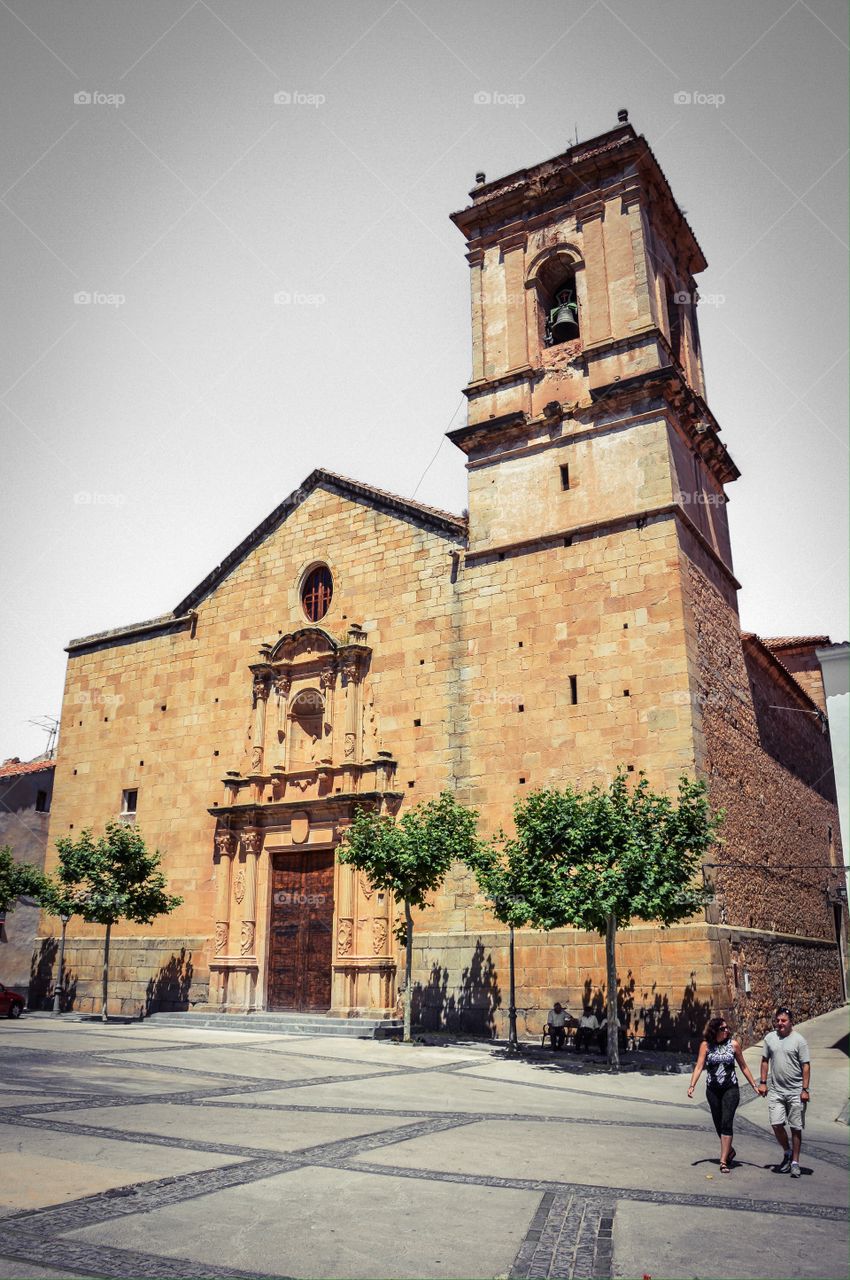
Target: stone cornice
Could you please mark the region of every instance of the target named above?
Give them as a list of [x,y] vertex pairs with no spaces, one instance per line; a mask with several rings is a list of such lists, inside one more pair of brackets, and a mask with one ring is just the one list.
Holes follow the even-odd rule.
[[522,539],[467,551],[463,560],[467,564],[512,553],[521,553],[562,545],[564,540],[616,531],[634,525],[641,525],[653,520],[671,517],[679,520],[726,577],[736,591],[742,587],[727,564],[680,504],[673,502],[666,504],[617,516],[606,517],[600,520],[542,533],[527,539]]
[[473,204],[451,215],[451,219],[466,237],[470,249],[499,236],[507,223],[530,223],[544,204],[549,211],[557,204],[571,205],[586,217],[599,214],[601,201],[615,195],[660,204],[676,238],[681,242],[689,270],[694,274],[706,268],[706,260],[690,226],[676,202],[665,175],[648,143],[627,123],[567,149],[564,153],[531,167],[479,185],[469,192]]
[[689,386],[680,367],[675,362],[659,369],[651,370],[591,389],[592,406],[588,413],[599,412],[604,405],[615,407],[634,400],[636,396],[656,396],[673,409],[687,439],[700,455],[717,480],[722,484],[729,484],[740,477],[740,472],[719,437],[720,428],[704,399]]
[[182,613],[175,612],[171,614],[163,615],[157,618],[123,627],[105,631],[69,641],[65,649],[69,654],[88,649],[110,647],[123,641],[143,637],[151,636],[157,633],[172,633],[191,628],[198,615],[193,611]]
[[[368,791],[358,792],[336,793],[327,797],[299,798],[264,802],[248,801],[243,803],[208,807],[207,812],[217,818],[242,818],[244,825],[265,829],[272,825],[268,820],[275,816],[303,810],[314,810],[318,808],[329,817],[335,816],[334,810],[348,811],[356,804],[371,804],[379,808],[384,801],[402,801],[405,793],[392,791]],[[238,829],[231,825],[230,830]]]

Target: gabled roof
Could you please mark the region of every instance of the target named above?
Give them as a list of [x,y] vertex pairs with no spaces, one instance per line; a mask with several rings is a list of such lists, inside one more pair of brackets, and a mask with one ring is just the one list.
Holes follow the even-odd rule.
[[319,486],[347,498],[365,503],[389,514],[455,538],[465,539],[468,527],[466,519],[324,469],[318,468],[253,530],[174,610],[175,615],[183,614],[192,609],[212,590],[261,542],[280,524]]
[[356,502],[364,503],[385,513],[447,537],[456,542],[465,542],[469,530],[466,518],[417,502],[319,467],[277,507],[176,606],[172,612],[147,621],[89,635],[69,642],[66,651],[128,639],[140,634],[181,629],[190,625],[197,605],[227,577],[230,572],[286,519],[315,489],[320,487]]

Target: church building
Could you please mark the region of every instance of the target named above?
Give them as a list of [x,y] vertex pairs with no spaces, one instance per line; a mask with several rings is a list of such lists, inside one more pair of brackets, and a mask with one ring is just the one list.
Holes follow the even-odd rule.
[[[170,611],[155,619],[70,642],[49,842],[116,819],[136,821],[184,905],[148,927],[114,927],[112,1010],[300,1011],[380,1020],[397,1012],[401,961],[394,935],[396,904],[335,857],[340,836],[362,802],[394,815],[446,788],[479,811],[482,835],[509,828],[514,800],[540,786],[608,784],[619,764],[674,794],[681,773],[708,781],[712,806],[727,810],[722,841],[704,866],[705,906],[687,922],[666,930],[647,922],[621,932],[618,960],[621,1016],[629,1031],[686,1044],[711,1013],[725,1013],[748,1035],[760,1034],[776,1002],[791,1003],[799,1020],[844,1000],[847,913],[825,702],[811,653],[826,637],[766,639],[741,631],[727,517],[727,488],[739,475],[706,399],[697,314],[697,277],[707,262],[652,150],[621,111],[617,128],[495,182],[480,174],[466,207],[451,218],[465,240],[471,287],[472,357],[467,424],[449,434],[468,471],[468,515],[453,515],[319,468]],[[416,921],[414,1010],[421,1025],[502,1035],[507,1017],[507,937],[458,865]],[[538,1035],[552,1002],[600,1004],[605,982],[604,940],[578,931],[522,932],[517,937],[519,1028]],[[96,1008],[103,930],[74,920],[65,950],[80,1008]],[[48,947],[55,923],[44,917],[42,945]]]

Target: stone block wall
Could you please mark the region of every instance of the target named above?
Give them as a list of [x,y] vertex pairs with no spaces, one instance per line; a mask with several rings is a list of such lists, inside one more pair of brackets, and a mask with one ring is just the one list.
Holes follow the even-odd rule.
[[[707,779],[712,807],[725,810],[721,848],[712,852],[705,875],[714,895],[707,913],[722,929],[729,1004],[745,1028],[764,1028],[778,1002],[807,1010],[806,1017],[833,1007],[843,999],[841,968],[831,896],[843,881],[829,742],[806,700],[780,670],[771,671],[769,657],[741,644],[736,613],[698,565],[688,560],[688,629],[693,643],[695,704],[698,708],[700,772]],[[751,991],[745,993],[745,969]]]
[[[660,1047],[696,1048],[708,1017],[729,1005],[717,928],[698,921],[667,928],[638,924],[619,932],[617,948],[618,1012],[623,1029]],[[508,1032],[509,964],[507,931],[414,934],[413,1016],[421,1030],[447,1030],[503,1038]],[[604,939],[595,934],[567,929],[546,934],[531,930],[516,931],[516,997],[519,1035],[531,1038],[541,1036],[548,1012],[556,999],[576,1015],[588,1003],[600,1019],[605,1013],[606,975]]]
[[[53,785],[53,763],[48,761],[43,769],[0,777],[0,846],[10,845],[16,862],[29,862],[38,867],[43,867],[48,834],[49,808]],[[10,904],[5,921],[0,922],[0,982],[27,997],[31,976],[30,968],[34,941],[38,931],[40,912],[33,899],[26,898]],[[46,812],[37,808],[39,791],[45,794]]]
[[[645,770],[653,786],[675,790],[680,775],[694,770],[693,713],[689,690],[683,604],[678,579],[678,543],[673,519],[656,519],[642,528],[621,529],[562,546],[543,545],[512,554],[476,558],[465,565],[458,582],[460,602],[457,649],[457,697],[452,709],[447,764],[462,800],[478,809],[482,834],[511,829],[513,802],[536,787],[607,784],[619,764]],[[431,933],[488,931],[493,925],[470,878],[456,868],[416,924]],[[577,701],[573,703],[571,676],[575,676]]]
[[[126,937],[118,935],[110,938],[108,1009],[109,1014],[140,1017],[159,1011],[184,1011],[196,1004],[206,1004],[209,982],[209,974],[205,958],[205,937],[191,938],[179,942],[168,936]],[[101,928],[98,937],[74,935],[69,924],[64,956],[63,1009],[86,1013],[100,1012],[105,931]],[[31,987],[30,1008],[52,1008],[52,991],[58,976],[58,937],[47,935],[39,939],[33,962],[34,979]]]

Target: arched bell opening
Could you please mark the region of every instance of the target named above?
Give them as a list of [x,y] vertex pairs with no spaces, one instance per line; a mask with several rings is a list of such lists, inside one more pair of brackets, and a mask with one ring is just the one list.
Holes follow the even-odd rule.
[[571,272],[562,277],[556,286],[550,291],[546,311],[544,339],[545,345],[551,347],[580,338],[579,318],[575,274]]
[[527,277],[526,286],[535,290],[538,320],[538,338],[541,348],[549,348],[581,339],[581,322],[578,280],[583,264],[577,250],[569,246],[559,246],[538,257],[532,265]]

